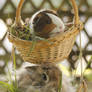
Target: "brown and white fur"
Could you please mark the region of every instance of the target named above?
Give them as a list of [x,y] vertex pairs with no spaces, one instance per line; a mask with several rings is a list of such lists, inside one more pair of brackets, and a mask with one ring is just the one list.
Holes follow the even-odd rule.
[[32,29],[31,33],[35,32],[36,34],[37,35],[45,38],[52,37],[59,33],[64,32],[65,27],[63,22],[57,15],[55,11],[47,9],[43,9],[39,11],[33,15],[30,21],[30,28]]

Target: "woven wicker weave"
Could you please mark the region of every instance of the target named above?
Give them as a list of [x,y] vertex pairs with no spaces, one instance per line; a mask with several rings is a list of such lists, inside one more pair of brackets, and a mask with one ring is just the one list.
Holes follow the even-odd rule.
[[31,52],[30,50],[32,46],[32,41],[22,40],[14,36],[10,33],[8,33],[8,37],[9,41],[13,43],[13,44],[17,49],[20,53],[20,54],[25,62],[26,61],[33,63],[37,64],[35,63],[50,62],[56,62],[56,63],[63,60],[63,59],[67,58],[71,51],[75,41],[75,39],[77,35],[83,27],[82,22],[79,21],[78,12],[77,7],[74,1],[75,0],[71,0],[72,2],[73,8],[74,6],[75,16],[75,24],[65,32],[57,35],[54,37],[48,39],[49,42],[45,41],[37,41],[35,45],[35,47]]

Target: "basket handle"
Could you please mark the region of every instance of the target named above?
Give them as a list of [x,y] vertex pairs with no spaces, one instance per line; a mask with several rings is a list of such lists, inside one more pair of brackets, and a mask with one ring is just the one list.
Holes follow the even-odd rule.
[[[20,24],[21,19],[20,14],[21,16],[21,10],[24,0],[20,0],[20,2],[17,9],[16,14],[16,24]],[[75,2],[75,0],[71,0],[74,10],[75,18],[75,22],[74,20],[75,24],[78,24],[79,21],[78,8]]]
[[20,2],[16,11],[16,24],[18,25],[22,23],[20,23],[21,19],[21,15],[20,17],[21,13],[21,9],[24,2],[24,0],[20,0]]
[[74,24],[78,24],[79,22],[79,17],[78,12],[78,8],[76,4],[75,0],[71,0],[74,11],[75,19]]

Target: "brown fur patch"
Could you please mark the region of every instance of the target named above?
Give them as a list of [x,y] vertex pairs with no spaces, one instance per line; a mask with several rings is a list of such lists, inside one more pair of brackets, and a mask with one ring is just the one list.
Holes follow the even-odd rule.
[[34,31],[37,32],[42,32],[44,28],[47,24],[52,24],[52,20],[51,19],[46,13],[42,12],[41,12],[34,18],[33,22],[34,26],[32,27],[34,27]]
[[51,25],[47,25],[44,27],[42,32],[38,32],[38,35],[42,37],[48,37],[50,32],[57,26],[54,24],[49,24]]

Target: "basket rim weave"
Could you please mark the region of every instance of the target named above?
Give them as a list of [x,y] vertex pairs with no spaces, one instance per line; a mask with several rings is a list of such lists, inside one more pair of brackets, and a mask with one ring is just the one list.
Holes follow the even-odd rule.
[[[52,40],[53,40],[58,37],[58,38],[62,36],[62,40],[63,39],[67,37],[68,38],[69,37],[74,33],[78,34],[83,28],[83,24],[80,20],[79,24],[75,25],[76,24],[72,25],[73,26],[69,28],[68,31],[62,32],[58,34],[53,37],[48,38],[45,40],[49,40],[47,41]],[[25,40],[21,39],[18,37],[13,35],[12,33],[8,32],[6,33],[9,35],[10,35],[18,40],[24,41],[25,43],[25,41],[28,42],[32,42],[32,40]],[[39,44],[41,42],[43,42],[43,40],[39,40]],[[76,30],[75,31],[75,29],[76,29]]]
[[[73,25],[68,31],[58,34],[56,36],[49,38],[45,40],[48,40],[48,41],[40,40],[36,42],[36,48],[35,49],[39,49],[41,47],[47,48],[48,46],[56,46],[56,45],[59,45],[57,44],[57,41],[59,42],[59,41],[63,41],[69,38],[70,37],[75,35],[76,36],[80,31],[83,28],[83,25],[82,22],[79,22],[80,24],[79,25]],[[18,44],[18,45],[20,44],[21,45],[25,44],[25,46],[32,44],[32,41],[29,40],[24,40],[17,37],[12,34],[10,32],[7,32],[8,38],[10,40],[10,42],[14,43],[14,44]],[[41,44],[45,44],[45,46]],[[59,38],[61,38],[59,39]],[[50,41],[48,42],[48,41]],[[53,42],[55,42],[53,43]],[[51,43],[52,42],[52,43]]]

